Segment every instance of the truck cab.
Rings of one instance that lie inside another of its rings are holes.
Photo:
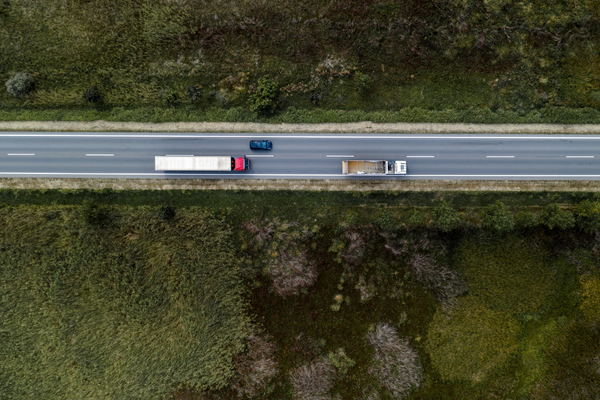
[[[246,156],[238,158],[233,158],[232,156],[232,170],[235,171],[245,171],[249,170],[249,161]]]

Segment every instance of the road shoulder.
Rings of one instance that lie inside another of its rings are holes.
[[[499,180],[490,181],[476,180],[297,180],[269,179],[248,180],[218,179],[96,179],[74,178],[0,178],[0,188],[7,189],[88,189],[99,190],[103,189],[124,190],[296,190],[319,191],[359,191],[363,192],[374,191],[524,191],[536,192],[551,191],[600,192],[600,181],[521,181]]]
[[[89,122],[65,121],[0,121],[0,131],[59,131],[82,132],[106,132],[110,131],[127,132],[217,132],[278,133],[362,133],[443,134],[472,133],[499,134],[600,134],[600,125],[586,124],[477,124],[455,123],[373,123],[368,121],[352,123],[284,124],[246,123],[202,122],[172,122],[158,123],[136,122],[117,122],[100,120]]]

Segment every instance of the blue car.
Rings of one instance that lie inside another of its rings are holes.
[[[250,149],[253,150],[271,150],[272,148],[272,142],[269,140],[253,140],[255,141],[250,141]]]

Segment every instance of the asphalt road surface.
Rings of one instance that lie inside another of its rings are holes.
[[[514,135],[468,135],[286,134],[174,134],[112,133],[0,132],[0,177],[149,178],[288,179],[428,179],[527,180],[600,180],[600,136]],[[214,155],[240,157],[246,154],[250,160],[250,170],[246,172],[162,172],[154,170],[154,157],[158,155]],[[407,176],[392,175],[382,176],[346,176],[341,174],[341,163],[343,159],[368,160],[407,160]],[[273,142],[273,151],[249,151],[249,140],[268,139]]]

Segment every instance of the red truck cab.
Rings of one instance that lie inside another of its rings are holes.
[[[249,168],[249,161],[245,155],[244,157],[236,158],[232,158],[232,169],[235,171],[247,171]]]

